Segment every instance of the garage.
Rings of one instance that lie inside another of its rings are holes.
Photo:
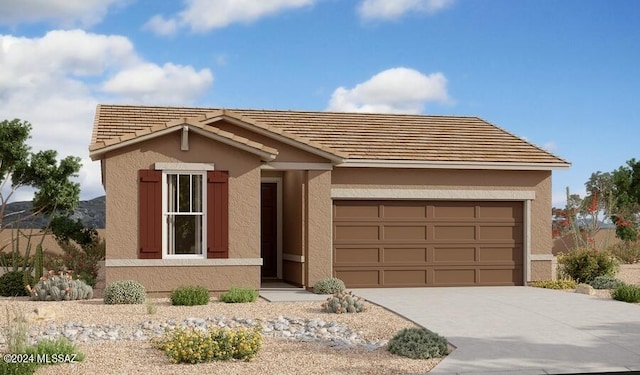
[[[333,200],[333,259],[334,275],[343,280],[348,287],[492,286],[523,285],[523,201],[432,201],[392,200],[377,201],[367,200]]]

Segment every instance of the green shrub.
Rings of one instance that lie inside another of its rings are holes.
[[[257,327],[251,328],[243,328],[225,329],[215,327],[205,331],[188,328],[180,328],[169,331],[162,337],[152,340],[152,345],[166,353],[172,363],[189,363],[193,364],[218,360],[228,360],[232,359],[249,361],[255,357],[262,344],[262,336],[261,329]]]
[[[598,276],[613,276],[616,272],[618,268],[618,262],[608,251],[600,251],[590,248],[576,248],[567,253],[562,254],[558,256],[558,262],[561,267],[560,269],[562,273],[579,283],[589,283]]]
[[[319,294],[333,294],[339,292],[345,291],[345,285],[343,281],[337,278],[331,277],[329,278],[321,279],[314,284],[313,289],[314,293]]]
[[[135,280],[121,280],[110,283],[104,290],[104,304],[141,304],[145,302],[146,294],[144,286]]]
[[[31,295],[31,300],[44,301],[51,301],[72,300],[89,299],[93,298],[93,288],[81,279],[73,279],[71,272],[58,272],[50,271],[44,275],[36,285],[32,289],[29,285],[27,288]]]
[[[623,284],[622,281],[611,276],[599,276],[591,281],[590,285],[595,289],[614,289]]]
[[[199,286],[182,286],[172,291],[171,296],[171,301],[172,305],[183,305],[187,306],[200,305],[205,305],[209,303],[210,299],[210,295],[208,291],[205,287]]]
[[[33,278],[26,272],[28,271],[19,270],[17,271],[9,271],[4,274],[0,278],[0,296],[6,297],[27,296],[30,294],[26,288],[26,286],[33,283]]]
[[[37,363],[33,362],[12,363],[8,363],[4,361],[0,361],[0,374],[7,375],[30,375],[34,374],[39,367]]]
[[[534,281],[530,283],[531,286],[540,288],[555,289],[572,289],[576,288],[576,282],[571,279],[559,279],[557,280],[544,280]]]
[[[226,303],[241,303],[254,302],[258,297],[259,293],[255,290],[251,288],[245,287],[231,287],[229,291],[220,295],[219,300]]]
[[[611,294],[613,299],[626,302],[632,303],[636,303],[640,302],[640,287],[633,285],[622,284],[613,290]]]
[[[442,357],[447,354],[447,348],[448,344],[447,339],[435,333],[424,328],[407,328],[396,334],[388,343],[387,350],[394,354],[416,359],[429,359]]]
[[[608,248],[612,255],[618,259],[622,263],[627,264],[631,264],[640,263],[640,241],[635,241],[633,242],[621,242],[613,245]]]
[[[40,340],[36,345],[28,347],[25,351],[26,354],[41,355],[46,355],[50,360],[50,364],[74,361],[78,362],[85,359],[85,354],[81,353],[76,346],[66,338],[62,337],[54,340],[46,339]],[[55,358],[51,357],[55,354]]]
[[[344,291],[336,293],[325,301],[321,305],[324,311],[329,312],[341,314],[342,313],[357,313],[361,312],[365,310],[365,304],[364,299],[355,295],[350,291]]]

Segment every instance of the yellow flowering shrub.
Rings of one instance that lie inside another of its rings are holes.
[[[217,360],[224,360],[235,359],[249,361],[255,357],[262,344],[262,333],[259,327],[251,328],[211,328],[205,331],[191,328],[180,328],[169,331],[162,337],[152,340],[152,345],[166,353],[172,363],[199,363]]]

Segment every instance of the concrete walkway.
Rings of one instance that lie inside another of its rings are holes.
[[[391,310],[447,338],[457,349],[432,370],[431,374],[523,374],[574,373],[640,370],[640,305],[630,304],[579,294],[528,287],[475,287],[471,288],[444,288],[354,289],[354,293]]]

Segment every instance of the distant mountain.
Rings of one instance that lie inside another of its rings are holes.
[[[105,196],[101,196],[90,200],[80,201],[78,206],[74,211],[71,219],[80,219],[86,227],[105,228]],[[5,227],[9,224],[19,219],[19,217],[28,215],[33,204],[29,201],[22,201],[9,203],[6,208],[3,224]],[[20,226],[24,228],[29,227],[41,228],[45,227],[48,221],[48,217],[40,216],[33,221],[29,220],[24,220]]]

